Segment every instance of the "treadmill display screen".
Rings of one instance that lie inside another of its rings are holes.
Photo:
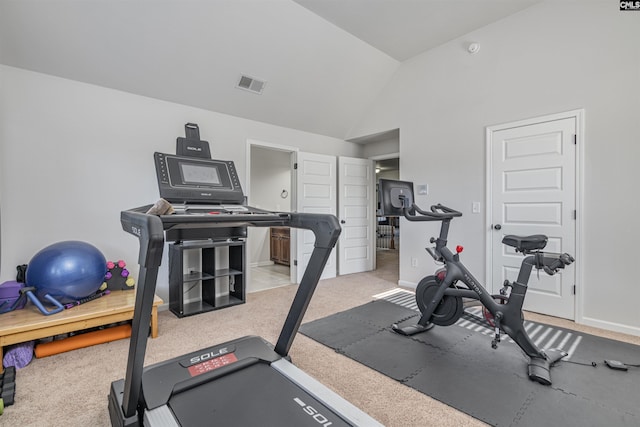
[[[182,173],[183,182],[198,185],[198,184],[211,185],[220,185],[220,177],[217,168],[214,167],[197,165],[184,163],[180,163],[180,169]]]
[[[161,197],[172,203],[240,204],[244,203],[244,195],[240,184],[238,175],[233,162],[229,161],[166,154],[155,152],[154,157],[159,188]]]

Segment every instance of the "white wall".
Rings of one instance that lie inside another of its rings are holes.
[[[382,179],[399,180],[399,170],[385,170],[387,171],[382,171],[376,174],[376,178],[377,180]]]
[[[637,13],[619,12],[616,2],[545,2],[405,62],[350,138],[400,127],[400,177],[420,184],[429,183],[430,195],[417,197],[418,204],[427,205],[438,202],[463,210],[464,216],[452,223],[450,242],[465,245],[465,262],[479,279],[485,276],[485,216],[471,214],[471,202],[485,200],[485,130],[486,126],[582,108],[586,111],[584,182],[584,211],[579,212],[583,225],[582,258],[577,261],[584,272],[583,283],[578,283],[583,323],[640,335],[640,315],[637,307],[640,291],[632,269],[636,262],[638,230],[637,214],[640,210],[637,185],[640,180],[640,129],[637,118],[640,107],[640,21]],[[438,225],[403,224],[399,279],[406,283],[416,283],[422,275],[433,272],[434,266],[423,249],[429,236],[436,235]],[[465,48],[470,41],[480,42],[480,51],[473,56]],[[408,260],[413,256],[420,260],[419,268],[412,268]]]
[[[108,259],[125,259],[137,278],[137,242],[134,237],[122,231],[119,220],[119,211],[157,201],[158,193],[152,156],[154,151],[174,153],[176,137],[184,135],[184,123],[193,122],[199,124],[201,137],[210,142],[212,155],[218,159],[234,160],[244,188],[246,140],[255,139],[297,147],[308,152],[357,156],[360,146],[336,139],[247,120],[9,67],[0,66],[0,144],[0,193],[2,197],[2,281],[14,279],[15,265],[27,263],[38,250],[57,241],[77,239],[92,243],[102,251]],[[158,281],[158,294],[168,302],[166,250]]]
[[[373,158],[390,154],[399,153],[399,138],[395,137],[387,140],[379,141],[368,143],[363,145],[363,157],[368,158]]]

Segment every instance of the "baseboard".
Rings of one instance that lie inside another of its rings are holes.
[[[417,285],[416,283],[400,280],[398,281],[398,286],[404,288],[414,290],[416,289]]]
[[[261,267],[274,265],[274,262],[272,261],[260,261],[256,262],[253,262],[249,263],[249,267],[252,268],[257,267]]]
[[[628,334],[626,335],[640,336],[640,327],[638,327],[612,322],[605,321],[598,319],[583,317],[578,323],[588,326],[596,327],[601,329]]]

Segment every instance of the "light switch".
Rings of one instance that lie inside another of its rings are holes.
[[[472,205],[472,213],[480,213],[480,202],[473,202]]]

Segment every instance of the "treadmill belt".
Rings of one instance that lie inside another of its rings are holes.
[[[341,426],[349,426],[340,417],[287,378],[265,363],[259,363],[172,396],[168,403],[179,423],[183,426],[237,425],[242,426],[258,425],[263,426],[318,426],[322,425]]]

